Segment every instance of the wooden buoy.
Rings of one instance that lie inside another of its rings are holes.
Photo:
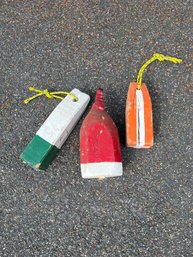
[[[57,106],[49,116],[37,132],[25,149],[21,155],[21,159],[26,163],[35,169],[46,169],[51,162],[54,158],[63,144],[66,140],[80,118],[85,110],[88,104],[90,99],[89,95],[82,92],[77,89],[73,89]],[[79,100],[75,101],[71,96],[71,95],[75,96]],[[56,93],[55,92],[56,98],[59,98]],[[31,97],[30,100],[35,97]]]
[[[83,178],[99,178],[121,176],[123,171],[122,168],[122,161],[120,147],[119,137],[117,128],[115,124],[111,118],[104,110],[103,95],[103,90],[99,88],[96,92],[95,102],[92,107],[90,111],[83,122],[80,132],[80,159],[81,173]]]
[[[143,83],[140,90],[138,90],[138,84],[133,82],[134,83],[130,83],[127,99],[126,108],[126,134],[127,146],[131,147],[140,148],[147,148],[152,146],[153,144],[153,129],[152,108],[151,99],[149,93],[145,84]]]
[[[172,57],[163,55],[156,52],[147,62],[143,64],[138,73],[137,82],[131,82],[129,88],[127,98],[126,107],[126,111],[125,115],[126,117],[126,143],[128,147],[141,148],[148,148],[152,146],[154,141],[153,134],[153,124],[152,105],[150,95],[147,88],[146,84],[142,83],[142,79],[143,73],[146,67],[150,64],[156,60],[161,61],[159,62],[166,61],[170,61],[175,63],[179,63],[183,60],[176,58]]]

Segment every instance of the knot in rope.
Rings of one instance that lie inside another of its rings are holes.
[[[42,95],[44,95],[48,98],[54,98],[54,96],[47,90],[49,89],[46,89],[42,91]]]
[[[165,61],[166,60],[164,55],[163,54],[156,53],[152,55],[154,56],[153,57],[156,61],[156,59],[160,61]]]

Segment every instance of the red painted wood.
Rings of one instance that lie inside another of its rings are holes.
[[[99,88],[96,92],[95,102],[92,107],[90,111],[86,117],[81,127],[80,134],[80,160],[81,164],[91,163],[98,162],[121,162],[121,155],[119,137],[117,128],[115,124],[111,118],[104,110],[103,95],[103,90]]]

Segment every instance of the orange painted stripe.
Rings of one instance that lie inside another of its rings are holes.
[[[126,105],[126,140],[127,146],[132,147],[136,147],[137,143],[137,132],[138,134],[137,127],[137,123],[136,116],[137,118],[136,109],[136,92],[138,85],[137,83],[133,82],[131,82],[129,87]],[[143,96],[144,104],[144,111],[145,131],[145,144],[142,148],[149,148],[149,147],[153,146],[153,126],[152,109],[152,105],[150,96],[147,88],[145,83],[142,83],[141,88]]]
[[[126,106],[126,140],[127,146],[131,147],[135,147],[137,143],[137,131],[136,124],[137,126],[136,115],[136,95],[137,83],[130,83],[130,84],[127,97]]]

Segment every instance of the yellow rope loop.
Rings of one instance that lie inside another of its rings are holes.
[[[36,92],[37,94],[24,100],[23,102],[26,104],[27,104],[34,99],[40,96],[45,95],[47,98],[52,99],[50,98],[55,98],[63,100],[65,98],[58,95],[62,94],[69,95],[71,97],[76,101],[78,101],[78,98],[74,95],[68,92],[58,91],[60,92],[49,92],[48,89],[41,90],[33,88],[34,87],[29,87],[29,90],[32,91]]]
[[[164,61],[169,61],[175,63],[181,63],[182,61],[182,59],[177,58],[169,56],[166,56],[162,54],[156,53],[154,53],[152,57],[146,62],[143,64],[138,73],[137,79],[138,89],[139,90],[140,90],[142,83],[142,79],[144,71],[148,65],[150,65],[153,61],[157,60],[161,62]]]

